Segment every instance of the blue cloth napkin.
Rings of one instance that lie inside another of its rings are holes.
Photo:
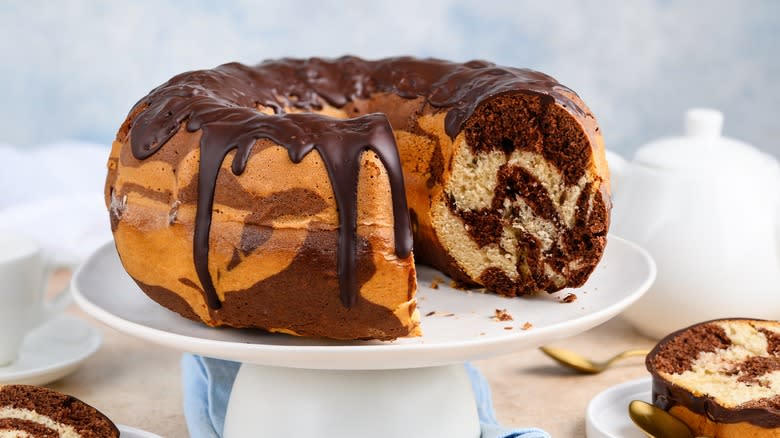
[[[239,363],[189,354],[185,354],[182,359],[182,373],[184,393],[184,411],[191,438],[221,438],[227,404],[234,381],[240,365]],[[496,419],[488,382],[480,372],[469,363],[466,366],[476,398],[482,433],[480,438],[550,438],[549,434],[539,429],[531,428],[514,429],[501,426]]]

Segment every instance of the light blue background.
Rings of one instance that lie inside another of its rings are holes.
[[[465,60],[481,58],[504,64],[529,67],[549,73],[579,93],[600,120],[608,147],[627,154],[649,139],[682,131],[682,111],[691,106],[712,106],[726,112],[725,133],[754,144],[778,157],[780,153],[780,0],[713,1],[609,0],[601,1],[283,1],[79,1],[67,1],[10,1],[0,4],[0,142],[29,145],[69,138],[109,144],[130,107],[151,89],[182,70],[211,67],[232,60],[254,63],[266,58],[284,56],[337,56],[350,53],[372,58],[404,54]]]

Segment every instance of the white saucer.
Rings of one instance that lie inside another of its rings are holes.
[[[142,430],[128,426],[122,425],[116,425],[120,432],[120,438],[163,438],[153,433]]]
[[[316,369],[347,370],[398,369],[437,366],[460,363],[535,347],[582,332],[608,320],[637,300],[649,287],[655,278],[656,270],[653,260],[643,249],[616,236],[610,236],[603,258],[585,285],[577,289],[567,289],[556,294],[524,299],[511,299],[492,294],[455,290],[443,281],[436,290],[430,287],[432,280],[441,274],[427,267],[418,267],[418,306],[422,315],[423,337],[401,339],[391,342],[349,342],[271,334],[257,330],[215,329],[193,322],[165,309],[147,297],[123,269],[113,243],[105,244],[77,270],[72,281],[73,298],[85,311],[104,323],[120,331],[164,346],[209,356],[262,365]],[[507,309],[515,321],[498,322],[493,318],[496,309]],[[563,303],[562,298],[573,292],[577,297],[573,303]]]
[[[628,405],[633,400],[640,400],[651,403],[651,377],[647,377],[630,381],[609,388],[596,395],[590,402],[587,408],[586,421],[586,433],[588,438],[645,438],[644,434],[635,426],[628,414]]]
[[[54,318],[35,330],[28,334],[22,345],[17,361],[9,365],[0,367],[0,384],[18,384],[41,385],[55,381],[75,371],[82,362],[97,351],[102,341],[101,333],[84,321],[73,316],[62,314]]]

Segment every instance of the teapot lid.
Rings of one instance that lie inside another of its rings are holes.
[[[641,147],[635,155],[635,163],[661,169],[713,170],[718,171],[723,170],[753,172],[765,167],[778,167],[774,158],[743,142],[721,135],[724,118],[721,112],[713,109],[695,108],[685,112],[685,136],[663,138],[649,143]]]

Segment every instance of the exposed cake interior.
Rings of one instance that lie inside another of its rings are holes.
[[[23,385],[0,386],[0,438],[19,438],[105,438],[118,437],[119,433],[116,427],[109,419],[92,407],[72,397],[45,388]]]
[[[480,107],[457,138],[451,173],[444,187],[445,202],[433,205],[433,222],[443,246],[469,277],[476,279],[490,290],[509,296],[523,295],[542,290],[553,291],[582,284],[599,260],[607,233],[608,211],[589,142],[582,129],[566,110],[532,94],[512,94],[491,99]]]
[[[775,411],[780,425],[780,323],[774,322],[746,320],[727,320],[713,322],[693,327],[673,337],[663,344],[656,354],[651,357],[650,365],[660,377],[700,398],[707,398],[727,409],[762,409],[768,412]]]

